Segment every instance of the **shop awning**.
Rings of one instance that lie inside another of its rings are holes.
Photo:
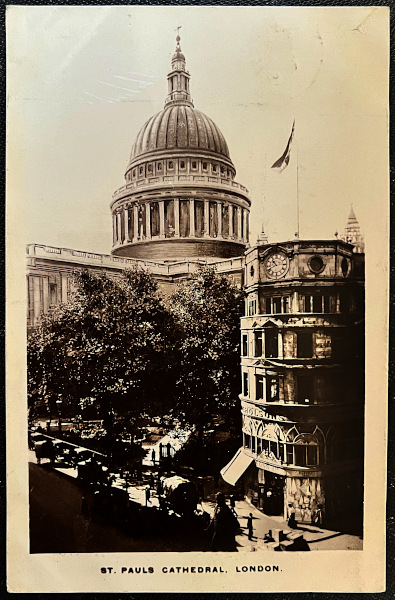
[[[221,475],[224,480],[231,485],[235,485],[240,478],[244,473],[254,459],[248,455],[244,451],[241,447],[236,453],[229,463],[220,471]]]

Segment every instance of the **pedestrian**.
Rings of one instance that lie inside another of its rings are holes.
[[[249,513],[249,515],[247,518],[248,540],[252,540],[253,534],[253,517],[252,513]]]
[[[214,531],[211,544],[211,551],[237,551],[235,538],[236,532],[239,527],[239,523],[226,503],[224,494],[221,492],[216,493],[216,505],[213,517],[209,527],[213,524]]]
[[[292,503],[289,503],[288,506],[288,523],[287,521],[288,526],[292,529],[296,529],[297,527],[296,517],[295,510]]]
[[[237,514],[235,508],[235,498],[233,494],[232,494],[229,501],[231,509],[234,515],[237,517]]]
[[[147,486],[145,492],[145,504],[147,507],[148,502],[152,502],[150,500],[150,488],[151,487]]]
[[[151,460],[154,465],[156,461],[156,454],[154,449],[152,449],[151,456]]]
[[[150,476],[150,485],[153,489],[155,481],[153,473],[151,471]]]

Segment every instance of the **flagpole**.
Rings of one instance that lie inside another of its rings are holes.
[[[296,161],[296,193],[297,197],[296,199],[297,219],[297,238],[301,237],[300,236],[300,221],[299,200],[299,173],[298,158],[298,154],[297,152]]]

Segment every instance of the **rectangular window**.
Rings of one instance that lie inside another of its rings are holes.
[[[248,310],[248,316],[252,316],[256,314],[256,299],[249,301]]]
[[[322,311],[322,296],[313,296],[313,312],[316,313],[321,313]]]
[[[153,165],[152,164],[148,164],[148,172],[151,173],[152,173],[153,169]]]
[[[255,356],[258,357],[262,356],[263,352],[263,338],[262,331],[255,331],[254,337],[255,345]]]
[[[162,164],[160,161],[157,165],[157,170],[160,171],[162,170]]]
[[[348,312],[348,300],[345,293],[344,292],[340,292],[339,301],[339,308],[341,313],[345,313]]]
[[[314,381],[312,377],[306,376],[299,376],[298,379],[298,404],[308,405],[313,404],[314,398]]]
[[[292,444],[286,444],[286,450],[287,456],[286,461],[287,459],[287,464],[291,465],[294,464],[294,457],[293,448],[294,448]]]
[[[215,172],[217,172],[217,167],[218,166],[214,165],[212,167],[213,172],[217,173]]]
[[[203,162],[202,164],[203,170],[207,170],[208,167],[207,162]]]
[[[192,161],[192,169],[197,169],[197,163],[196,161]]]
[[[133,169],[133,178],[137,177],[136,176],[136,169]]]
[[[183,169],[185,168],[185,161],[181,160],[180,163],[180,168]]]
[[[313,336],[312,332],[306,331],[301,331],[297,333],[297,358],[312,358],[313,354]]]
[[[169,161],[168,163],[168,167],[169,169],[173,169],[173,161]]]
[[[243,396],[248,397],[249,393],[249,383],[248,372],[243,372]]]
[[[279,400],[279,381],[278,377],[270,377],[270,376],[266,378],[266,402],[278,402]]]
[[[304,312],[312,312],[312,300],[311,296],[304,296]]]
[[[329,313],[330,311],[330,296],[325,295],[324,297],[323,295],[323,307],[324,313]]]
[[[266,329],[265,332],[265,358],[278,358],[278,331],[275,329]]]
[[[143,174],[143,167],[140,167],[139,169],[139,173],[140,175]]]
[[[346,341],[343,335],[335,332],[331,336],[331,358],[336,359],[343,359],[345,355]]]
[[[274,297],[273,300],[273,313],[280,313],[282,312],[281,307],[281,297]]]
[[[264,398],[264,377],[261,375],[256,375],[256,395],[255,393],[256,400],[263,400]]]
[[[243,334],[242,337],[242,356],[248,356],[248,336],[247,334]]]
[[[265,298],[265,310],[266,314],[270,314],[272,313],[271,306],[271,298]]]

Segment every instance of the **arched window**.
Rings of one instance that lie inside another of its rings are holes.
[[[314,435],[310,434],[302,434],[295,438],[294,443],[294,452],[295,464],[299,466],[315,466],[320,463],[320,459],[319,444],[317,439]]]

